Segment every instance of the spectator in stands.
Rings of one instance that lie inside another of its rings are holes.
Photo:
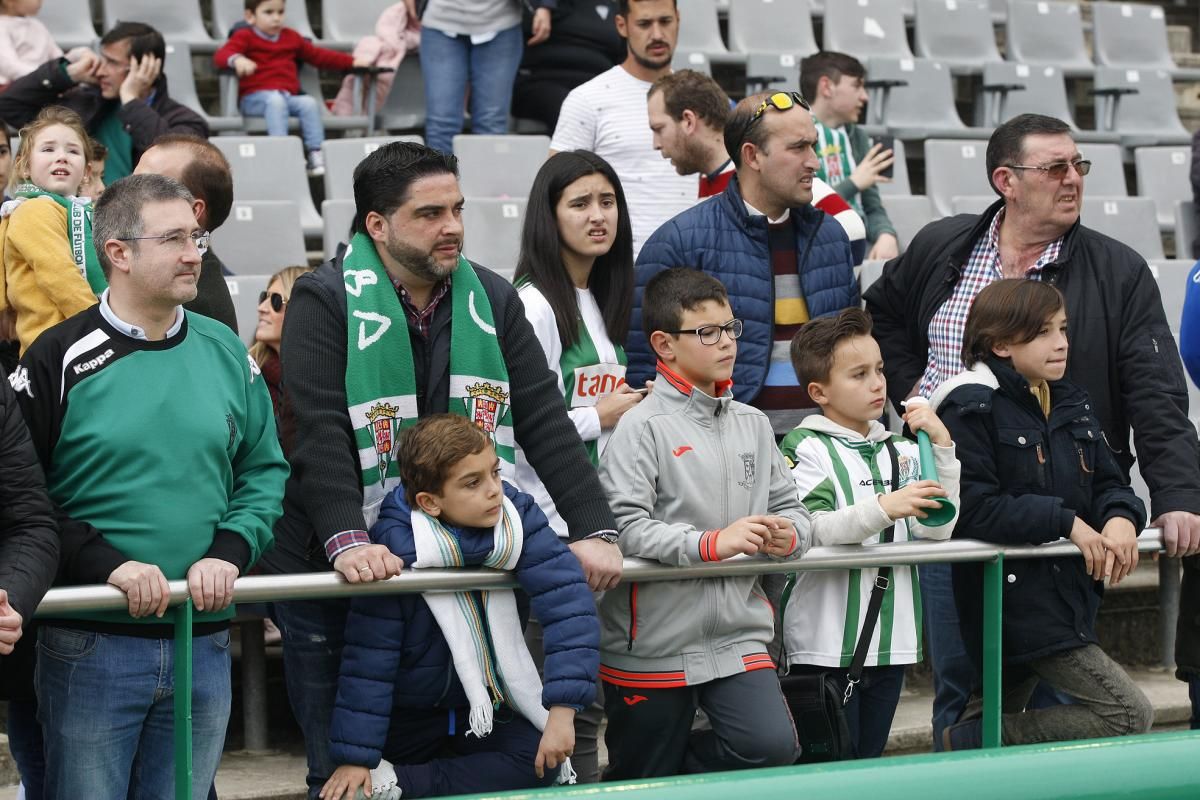
[[[989,182],[1001,198],[981,215],[960,215],[926,225],[900,259],[890,262],[865,295],[885,361],[890,399],[897,405],[912,395],[931,396],[941,383],[962,371],[963,326],[974,298],[988,284],[1008,276],[1051,282],[1065,294],[1071,339],[1084,344],[1067,364],[1067,378],[1086,390],[1105,439],[1125,476],[1133,462],[1129,444],[1132,425],[1142,475],[1149,489],[1154,525],[1162,527],[1170,556],[1200,553],[1200,461],[1195,430],[1187,418],[1187,392],[1173,336],[1164,315],[1158,289],[1145,261],[1128,247],[1079,223],[1079,215],[1089,162],[1082,159],[1065,121],[1026,113],[999,125],[989,141],[986,160]],[[950,570],[942,565],[922,565],[920,578],[935,681],[934,746],[940,748],[942,730],[959,718],[970,690],[972,669],[964,651],[951,598]]]
[[[521,26],[521,4],[515,0],[424,0],[421,13],[420,59],[425,88],[426,106],[425,140],[431,148],[447,153],[452,152],[454,136],[462,132],[468,85],[472,132],[476,134],[507,134],[513,86],[522,55],[524,37]],[[532,34],[525,44],[532,46],[545,42],[551,31],[551,10],[555,0],[524,0],[534,8]]]
[[[223,153],[206,139],[186,134],[169,134],[160,138],[141,157],[135,170],[136,174],[162,174],[181,183],[193,194],[195,216],[202,229],[211,232],[217,230],[227,219],[233,203],[232,169]],[[196,298],[185,304],[184,309],[218,320],[237,333],[236,313],[224,276],[231,274],[211,247],[203,255],[201,272]]]
[[[46,61],[63,56],[63,52],[55,42],[50,31],[37,17],[42,5],[42,0],[0,0],[0,91],[4,90],[9,83],[31,72]]]
[[[325,170],[321,146],[325,137],[321,116],[323,100],[302,93],[299,80],[299,62],[305,62],[323,69],[345,71],[357,66],[368,66],[371,62],[364,58],[357,60],[349,54],[318,47],[284,24],[285,0],[245,0],[245,19],[248,25],[234,31],[226,43],[216,51],[212,59],[217,70],[231,68],[237,73],[240,110],[245,117],[265,117],[268,136],[287,136],[289,116],[298,118],[310,176],[322,176]]]
[[[96,206],[94,239],[110,284],[99,305],[48,330],[21,358],[22,391],[17,394],[60,516],[62,551],[59,577],[66,583],[110,583],[126,593],[129,611],[62,614],[42,622],[36,682],[46,742],[47,792],[50,797],[159,798],[173,794],[172,696],[162,691],[161,676],[171,672],[173,625],[160,620],[170,602],[167,580],[185,579],[196,610],[192,712],[193,796],[207,795],[220,758],[230,709],[229,607],[234,579],[268,548],[288,469],[276,440],[268,394],[235,335],[217,322],[184,312],[180,304],[194,296],[205,238],[192,213],[192,197],[182,185],[162,176],[142,175],[112,183]]]
[[[395,432],[422,416],[449,411],[467,416],[494,433],[507,475],[518,444],[545,483],[568,527],[574,550],[593,589],[610,589],[620,578],[621,558],[610,510],[514,288],[500,276],[461,257],[463,200],[454,157],[419,144],[397,141],[375,150],[354,170],[355,234],[346,253],[295,282],[281,347],[283,364],[306,379],[287,383],[284,393],[297,421],[291,461],[297,466],[285,497],[276,546],[263,565],[270,572],[310,572],[334,569],[352,583],[383,580],[399,571],[401,562],[384,546],[370,543],[367,533],[387,492],[398,483]],[[282,631],[289,696],[307,741],[309,797],[314,799],[334,769],[327,745],[348,602],[289,601],[276,604],[276,622]]]
[[[1197,237],[1191,244],[1193,254],[1200,258],[1200,129],[1192,137],[1192,158],[1190,172],[1190,180],[1193,196],[1194,207],[1197,223]]]
[[[545,621],[547,651],[544,687],[522,640],[516,600],[511,590],[485,592],[474,625],[463,610],[466,603],[474,613],[476,592],[354,598],[347,623],[345,656],[331,731],[333,755],[341,765],[325,787],[323,800],[350,800],[361,785],[375,793],[381,788],[370,772],[384,758],[393,764],[400,797],[423,797],[502,791],[574,782],[569,759],[574,746],[573,718],[595,698],[599,634],[594,603],[578,562],[558,539],[532,497],[500,479],[500,461],[490,435],[459,414],[429,415],[403,433],[401,484],[388,494],[370,537],[415,568],[487,565],[513,574],[526,594],[533,613]],[[440,542],[448,537],[458,544],[451,559]],[[491,670],[503,674],[502,686],[496,686]]]
[[[704,198],[722,193],[735,173],[733,162],[726,151],[723,132],[731,107],[729,99],[717,83],[707,75],[693,70],[680,70],[661,77],[651,87],[648,98],[648,115],[654,145],[681,175],[700,173],[699,197]],[[865,230],[861,217],[827,184],[814,176],[812,205],[833,216],[842,224],[851,243],[855,265],[861,262],[865,249]]]
[[[934,524],[925,522],[928,510],[937,508],[943,496],[958,507],[960,467],[949,432],[927,404],[910,406],[905,417],[910,428],[927,432],[941,482],[921,479],[918,444],[888,431],[879,420],[887,395],[879,347],[871,334],[871,319],[858,307],[806,323],[793,338],[790,350],[796,376],[823,412],[808,417],[780,443],[805,508],[812,514],[813,545],[841,545],[922,539],[947,540],[955,527],[953,519]],[[801,571],[788,578],[791,588],[780,615],[789,676],[829,676],[837,685],[849,731],[852,758],[874,758],[883,754],[901,692],[906,665],[922,661],[919,591],[914,567],[899,566],[877,569]],[[878,601],[874,600],[878,577],[890,582],[881,587]],[[784,677],[784,693],[788,695],[789,677]]]
[[[375,23],[374,35],[364,36],[354,45],[353,56],[356,61],[376,67],[396,70],[409,53],[418,48],[420,39],[420,22],[415,13],[411,13],[406,2],[398,2],[384,9]],[[330,110],[336,115],[348,116],[356,114],[354,89],[356,81],[354,75],[346,75]],[[394,72],[382,71],[375,76],[374,89],[377,110],[381,109],[390,93],[395,77]],[[357,113],[362,113],[361,109],[367,107],[365,86],[360,97],[362,102]]]
[[[1177,678],[1188,683],[1192,710],[1190,728],[1200,730],[1200,613],[1195,613],[1200,607],[1200,554],[1182,560],[1183,571],[1179,605],[1183,611],[1178,615],[1175,648]],[[1200,386],[1200,262],[1189,272],[1180,328],[1179,354],[1193,383]],[[1200,175],[1193,166],[1193,184],[1200,184]]]
[[[282,435],[282,427],[278,425],[281,418],[283,396],[282,369],[279,353],[286,308],[295,282],[302,275],[312,271],[309,266],[290,266],[277,271],[269,280],[266,290],[261,293],[258,308],[258,321],[254,336],[254,343],[248,351],[261,371],[270,394],[277,426]]]
[[[514,117],[540,121],[550,132],[555,129],[562,104],[572,89],[619,64],[625,57],[625,46],[612,21],[618,12],[618,0],[559,0],[551,12],[552,25],[549,38],[540,44],[525,49],[513,90],[512,113]],[[523,29],[532,36],[534,14],[526,7],[523,14]]]
[[[626,41],[628,54],[622,63],[572,90],[563,104],[551,143],[551,152],[581,149],[594,152],[611,164],[622,181],[630,210],[635,258],[648,237],[661,224],[692,205],[696,196],[696,179],[679,175],[655,153],[646,110],[646,95],[654,80],[669,73],[678,35],[679,16],[675,0],[620,0],[615,22],[617,33]]]
[[[100,54],[87,50],[77,53],[77,60],[57,59],[48,61],[28,75],[15,81],[0,97],[0,120],[14,126],[26,125],[44,107],[51,104],[63,105],[77,112],[90,133],[109,149],[103,181],[108,184],[132,173],[135,164],[157,138],[169,133],[189,133],[203,138],[209,135],[207,124],[197,113],[171,99],[162,66],[165,55],[165,43],[160,33],[151,26],[136,22],[119,22],[100,40]]]
[[[1154,708],[1129,675],[1099,647],[1094,625],[1107,578],[1116,586],[1138,563],[1137,535],[1146,522],[1145,508],[1112,456],[1088,393],[1065,378],[1068,360],[1067,311],[1063,294],[1047,283],[1010,277],[984,287],[972,304],[963,334],[962,359],[968,370],[938,386],[931,400],[951,432],[962,461],[962,507],[954,536],[1003,545],[1032,545],[1069,539],[1083,555],[1007,562],[1003,620],[1004,690],[1002,744],[1020,744],[1117,736],[1147,732],[1153,722]],[[982,565],[962,564],[953,566],[954,595],[969,655],[982,676]],[[943,749],[972,749],[983,745],[980,700],[943,733]],[[1074,703],[1023,711],[1039,680],[1074,698]],[[1026,441],[1038,443],[1036,449],[1020,446]]]
[[[10,192],[21,202],[0,224],[0,242],[3,246],[3,275],[4,297],[0,299],[0,307],[12,309],[22,354],[44,330],[93,305],[108,285],[91,240],[91,218],[88,198],[78,198],[90,158],[89,138],[77,113],[59,106],[50,106],[21,131],[21,145],[10,176]]]
[[[640,291],[659,271],[682,264],[713,275],[727,287],[735,315],[744,321],[745,331],[734,379],[734,398],[766,411],[778,436],[790,432],[813,404],[799,384],[789,361],[788,346],[797,328],[811,318],[832,314],[860,303],[851,245],[841,224],[812,206],[812,179],[816,171],[815,130],[806,102],[796,92],[753,95],[738,103],[725,125],[726,148],[738,173],[721,194],[673,218],[655,232],[638,258],[632,327],[628,347],[630,384],[637,385],[653,375],[655,356],[640,329],[645,306]]]
[[[877,184],[891,181],[882,173],[893,165],[894,153],[880,144],[870,142],[865,131],[857,124],[867,97],[864,87],[865,67],[852,56],[826,50],[806,58],[801,63],[800,89],[803,95],[810,100],[819,139],[817,152],[820,163],[818,175],[832,186],[865,220],[869,246],[868,259],[891,259],[899,254],[898,238],[880,197]]]
[[[86,177],[81,191],[86,191],[86,195],[94,202],[101,196],[105,188],[103,174],[108,151],[106,146],[94,139],[90,139],[89,143],[92,153],[92,157],[88,165]]]
[[[730,307],[724,287],[715,278],[678,267],[656,275],[645,289],[644,334],[655,350],[659,379],[647,399],[621,418],[600,460],[601,479],[621,531],[621,553],[673,565],[699,564],[743,555],[781,560],[798,559],[810,545],[811,525],[764,414],[735,401],[729,392],[742,324]],[[767,650],[775,628],[771,607],[759,594],[757,575],[630,585],[629,590],[607,592],[601,600],[601,669],[608,722],[605,738],[610,757],[605,779],[619,780],[792,764],[798,755],[796,733]],[[712,729],[691,733],[697,707],[705,710]]]

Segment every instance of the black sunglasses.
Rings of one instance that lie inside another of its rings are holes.
[[[798,92],[776,92],[767,97],[759,106],[753,115],[747,119],[741,132],[738,143],[739,147],[753,127],[771,107],[781,111],[785,111],[797,106],[801,107],[807,111],[811,111],[811,107],[808,101]]]
[[[269,298],[270,300],[270,306],[273,311],[277,313],[281,311],[287,302],[280,293],[263,291],[259,296],[259,303],[260,305]]]

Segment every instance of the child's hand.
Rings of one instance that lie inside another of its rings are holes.
[[[374,65],[374,60],[366,57],[359,57],[354,59],[353,64],[353,68],[366,68]]]
[[[575,744],[574,718],[576,712],[571,708],[563,706],[552,706],[549,711],[549,717],[540,742],[534,765],[534,771],[539,779],[543,778],[547,769],[554,770],[572,754]]]
[[[1106,560],[1106,571],[1111,573],[1110,585],[1115,586],[1136,568],[1139,558],[1137,539],[1138,534],[1132,522],[1123,517],[1113,517],[1104,526],[1100,534],[1110,543]]]
[[[786,556],[792,552],[796,539],[796,532],[791,520],[781,516],[770,515],[766,517],[767,523],[768,537],[762,549],[763,553],[770,556],[782,557]]]
[[[940,505],[935,498],[946,496],[946,492],[937,482],[930,480],[921,480],[909,484],[898,490],[879,495],[878,502],[890,519],[894,521],[902,518],[913,517],[924,520],[927,516],[927,510],[936,508]]]
[[[915,404],[907,406],[903,418],[913,432],[924,430],[929,436],[931,443],[943,447],[947,447],[954,444],[947,429],[928,404]]]
[[[762,551],[769,540],[767,517],[759,515],[753,515],[738,519],[718,532],[715,545],[718,560],[724,560],[738,554],[754,555]]]
[[[238,77],[246,77],[254,74],[257,68],[257,63],[248,57],[240,56],[233,63],[235,72]]]
[[[327,781],[318,796],[324,800],[352,800],[357,789],[361,786],[365,795],[370,798],[372,791],[370,779],[370,771],[367,767],[352,765],[342,765],[337,768]]]
[[[1108,540],[1076,516],[1069,538],[1081,551],[1085,560],[1085,569],[1092,579],[1098,581],[1109,577],[1112,564],[1108,560],[1106,551],[1113,548],[1114,544]]]

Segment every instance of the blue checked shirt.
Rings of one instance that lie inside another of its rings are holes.
[[[986,234],[975,245],[963,269],[961,277],[948,300],[934,314],[928,327],[929,349],[927,364],[918,389],[919,396],[929,398],[941,383],[965,369],[961,359],[962,340],[968,314],[976,296],[991,283],[1003,278],[998,235],[1004,212],[1002,208],[994,218]],[[1036,262],[1025,271],[1025,278],[1040,280],[1044,267],[1057,260],[1063,243],[1063,236],[1048,244]]]

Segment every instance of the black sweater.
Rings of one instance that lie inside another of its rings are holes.
[[[276,545],[260,562],[268,572],[284,573],[330,569],[323,544],[335,534],[349,530],[366,530],[358,455],[348,413],[345,386],[347,347],[346,297],[340,256],[297,280],[292,293],[281,348],[285,386],[285,403],[292,413],[295,429],[290,458],[292,467],[280,519],[275,529]],[[571,541],[616,526],[597,474],[577,433],[515,289],[499,275],[472,264],[487,293],[495,318],[495,327],[509,375],[515,438],[543,481],[569,527]],[[410,322],[419,414],[448,411],[452,305],[448,297],[436,309],[427,342]]]

